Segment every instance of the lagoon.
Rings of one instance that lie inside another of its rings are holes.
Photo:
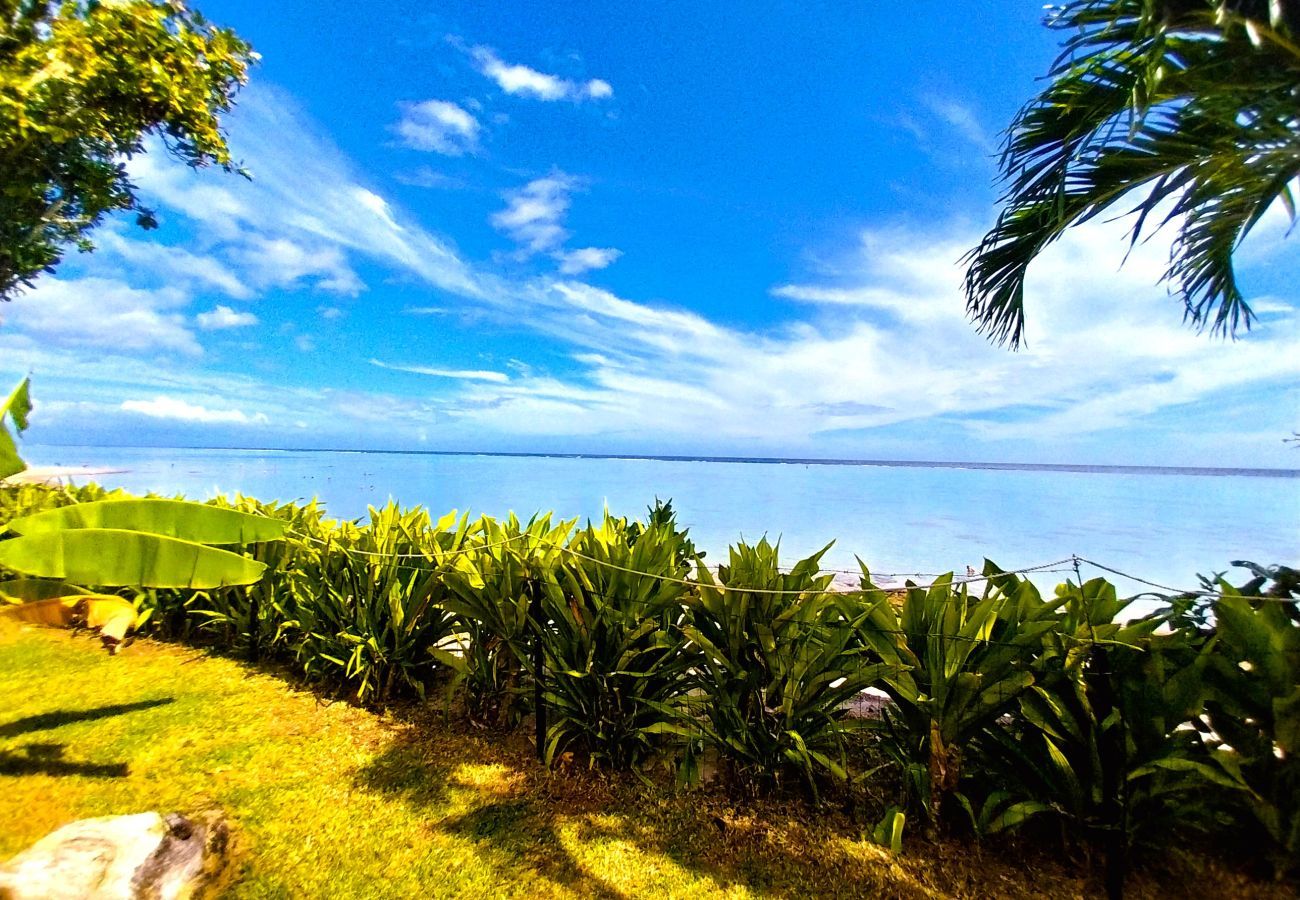
[[[87,479],[112,487],[205,499],[220,493],[242,492],[269,501],[320,498],[335,517],[353,518],[392,497],[405,505],[424,504],[436,512],[456,509],[501,516],[512,510],[524,518],[541,509],[565,517],[596,517],[606,508],[619,515],[639,516],[655,498],[670,498],[697,545],[716,563],[736,539],[780,538],[783,558],[789,562],[836,541],[823,560],[824,567],[855,570],[858,555],[886,582],[981,566],[986,556],[1007,569],[1029,568],[1078,556],[1159,584],[1180,588],[1198,588],[1197,574],[1228,570],[1232,560],[1300,564],[1300,470],[1163,469],[1159,468],[795,460],[755,461],[705,459],[279,450],[65,447],[27,445],[23,452],[34,466],[92,466],[104,472]],[[1126,594],[1151,588],[1083,564],[1084,578],[1105,574]],[[1047,588],[1071,574],[1067,563],[1032,577]]]

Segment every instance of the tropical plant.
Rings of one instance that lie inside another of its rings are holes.
[[[12,583],[8,594],[16,594],[15,583],[24,585],[24,599],[39,606],[6,609],[9,615],[53,621],[101,620],[101,634],[107,638],[120,630],[122,635],[137,623],[136,608],[124,627],[120,599],[95,592],[94,587],[180,588],[197,589],[253,584],[264,574],[264,564],[212,544],[238,545],[282,539],[282,523],[242,513],[189,502],[157,499],[123,499],[59,506],[9,520],[4,529],[11,536],[0,541],[0,568],[28,578]],[[58,597],[32,596],[57,589],[35,587],[34,579],[45,579],[71,588]],[[111,617],[112,632],[103,630]]]
[[[435,522],[422,507],[404,511],[391,502],[381,509],[370,508],[370,520],[365,526],[341,528],[331,534],[318,554],[307,558],[295,575],[293,598],[281,627],[307,677],[354,687],[358,700],[384,702],[404,687],[422,696],[438,664],[432,652],[453,633],[453,618],[442,606],[448,592],[443,573],[465,549],[470,526],[467,516],[452,512]]]
[[[680,628],[687,588],[683,581],[688,570],[683,554],[683,536],[677,532],[671,517],[636,529],[606,514],[599,528],[591,524],[575,536],[557,570],[557,579],[541,584],[540,604],[545,714],[548,725],[543,759],[549,764],[565,751],[583,750],[591,762],[604,761],[618,768],[636,765],[652,751],[664,725],[675,717],[664,708],[671,707],[689,686],[686,675],[691,659],[683,652],[686,641]]]
[[[906,814],[896,806],[890,806],[886,810],[879,821],[872,830],[870,837],[872,843],[888,850],[891,854],[896,855],[901,854],[903,833],[906,820]]]
[[[762,783],[780,783],[787,771],[799,772],[815,795],[819,775],[842,781],[849,777],[845,738],[864,724],[847,716],[846,702],[876,682],[889,666],[872,662],[855,640],[881,599],[866,603],[830,591],[833,574],[820,574],[820,561],[831,545],[795,564],[790,573],[780,571],[779,548],[764,539],[754,546],[743,543],[730,548],[728,564],[719,566],[716,578],[702,562],[697,565],[697,595],[688,599],[689,614],[682,630],[696,656],[689,699],[679,710],[680,721],[669,728],[687,741],[686,765],[695,766],[694,747],[698,744],[716,753],[733,785],[750,788]]]
[[[657,526],[670,527],[679,539],[679,562],[691,563],[695,560],[704,558],[706,553],[699,551],[688,535],[689,529],[680,527],[676,518],[676,512],[673,508],[671,499],[663,501],[656,497],[652,506],[647,507],[647,518],[644,524],[638,521],[626,522],[630,543],[634,543],[639,536],[646,531]]]
[[[1224,754],[1216,754],[1203,737],[1200,719],[1205,697],[1204,674],[1215,647],[1196,631],[1170,627],[1170,609],[1122,623],[1119,618],[1135,598],[1118,600],[1113,586],[1099,578],[1078,585],[1069,582],[1057,588],[1057,596],[1067,600],[1061,627],[1046,634],[1037,667],[1037,683],[1023,695],[1008,727],[987,730],[979,747],[996,787],[986,797],[977,822],[984,833],[1016,827],[1033,816],[1055,816],[1071,835],[1125,852],[1132,845],[1162,847],[1176,831],[1211,828],[1217,815],[1214,800],[1222,791],[1237,792],[1241,786]]]
[[[28,419],[32,406],[29,393],[30,379],[24,378],[9,395],[0,409],[0,480],[26,470],[26,464],[18,454],[14,435],[10,433],[6,418],[11,423],[15,432],[19,435],[28,428]]]
[[[1031,262],[1070,226],[1084,222],[1122,202],[1133,201],[1131,239],[1134,244],[1150,229],[1174,222],[1177,230],[1166,275],[1183,300],[1186,319],[1225,335],[1250,326],[1253,315],[1238,286],[1233,264],[1234,249],[1277,201],[1294,217],[1293,184],[1300,174],[1300,44],[1300,4],[1270,0],[1068,0],[1054,8],[1048,25],[1070,33],[1043,92],[1021,110],[1009,129],[1000,167],[1007,187],[998,221],[967,258],[966,307],[983,332],[1016,348],[1023,339],[1026,273]]]
[[[239,494],[231,500],[219,495],[211,504],[283,522],[286,540],[253,544],[245,550],[254,559],[268,566],[263,578],[248,587],[189,592],[156,593],[147,601],[156,609],[155,622],[161,619],[169,633],[180,636],[196,626],[201,633],[215,638],[226,649],[242,651],[254,660],[283,652],[292,655],[297,633],[288,623],[295,613],[297,597],[317,594],[314,579],[322,574],[321,556],[331,541],[347,541],[355,531],[325,517],[325,510],[317,500],[299,503],[262,502]]]
[[[908,582],[902,604],[896,609],[883,590],[873,584],[867,567],[862,563],[862,590],[872,614],[861,629],[862,639],[885,664],[880,685],[893,702],[884,712],[884,747],[902,767],[912,797],[932,828],[939,824],[945,798],[957,791],[963,778],[963,750],[996,724],[1035,683],[1034,663],[1045,635],[1059,626],[1057,611],[1065,600],[1044,601],[1032,583],[1005,573],[987,560],[984,569],[986,586],[982,597],[972,597],[966,584],[954,585],[951,572],[925,587]]]
[[[1221,580],[1219,597],[1214,604],[1218,645],[1206,668],[1209,695],[1206,704],[1209,726],[1246,789],[1233,797],[1263,833],[1278,875],[1300,866],[1300,617],[1296,599],[1276,596],[1250,597]]]
[[[457,672],[454,684],[465,687],[467,711],[475,722],[492,725],[512,723],[518,720],[526,693],[525,676],[531,677],[535,667],[535,632],[544,625],[536,608],[545,586],[553,586],[567,541],[575,523],[571,520],[552,526],[550,515],[536,516],[523,526],[512,512],[503,523],[485,517],[478,523],[476,542],[449,565],[444,576],[449,590],[442,606],[460,618],[459,635],[434,651],[434,656]]]
[[[146,229],[156,225],[152,212],[140,203],[122,159],[143,151],[147,137],[156,138],[171,154],[191,166],[217,165],[232,172],[236,170],[219,124],[256,55],[231,31],[214,27],[178,0],[120,0],[116,3],[93,0],[0,0],[0,299],[9,299],[42,272],[53,270],[69,243],[82,251],[93,248],[86,233],[110,211],[130,211]]]

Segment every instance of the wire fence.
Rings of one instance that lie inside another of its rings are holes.
[[[976,585],[1002,574],[1029,576],[1072,573],[1080,575],[1081,564],[1178,597],[1215,598],[1222,596],[1221,592],[1203,588],[1178,587],[1151,580],[1076,554],[1042,564],[999,570],[991,575],[980,572],[959,575],[954,572],[885,572],[819,567],[818,575],[849,575],[862,578],[869,573],[874,586],[888,591],[912,589],[928,590],[941,585]],[[475,542],[459,548],[447,550],[438,548],[414,552],[372,551],[345,545],[291,530],[293,536],[335,552],[377,559],[402,560],[419,560],[430,563],[498,548],[522,541],[556,550],[569,556],[630,574],[647,575],[651,574],[586,555],[565,543],[550,541],[533,534],[523,533],[499,540],[480,543]],[[653,577],[695,587],[702,585],[725,591],[741,591],[757,594],[804,595],[808,589],[794,590],[767,589],[702,582],[697,579],[658,575]],[[878,584],[875,579],[901,579],[906,579],[903,584]],[[850,591],[856,588],[841,586],[832,581],[829,591]],[[792,566],[777,567],[785,574],[791,574]],[[929,582],[916,582],[914,578],[930,578]],[[1279,598],[1261,597],[1256,600],[1271,601]],[[718,564],[707,568],[716,572]]]

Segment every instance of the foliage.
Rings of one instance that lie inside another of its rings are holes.
[[[214,27],[178,0],[119,0],[105,3],[94,0],[0,0],[0,299],[9,299],[42,272],[53,270],[69,243],[81,250],[92,249],[86,233],[111,211],[132,211],[141,226],[155,227],[153,214],[140,203],[123,159],[143,151],[147,137],[157,138],[172,155],[194,168],[211,164],[235,170],[220,124],[255,57],[248,44],[229,30]]]
[[[446,571],[449,592],[444,607],[461,618],[464,631],[455,645],[436,650],[434,655],[457,672],[457,681],[465,687],[468,712],[473,720],[490,725],[513,724],[520,716],[520,702],[525,696],[523,676],[532,671],[534,647],[530,611],[542,585],[553,585],[564,547],[575,524],[571,520],[552,527],[549,515],[533,517],[525,526],[512,514],[502,523],[484,517],[477,528],[479,543],[470,547]]]
[[[1294,217],[1292,185],[1300,175],[1300,121],[1295,100],[1300,83],[1300,4],[1259,0],[1069,0],[1055,9],[1048,24],[1069,33],[1043,92],[1022,109],[1010,127],[1000,165],[1007,187],[998,221],[968,258],[967,309],[985,334],[1016,348],[1024,336],[1024,282],[1029,264],[1067,229],[1135,196],[1131,242],[1172,221],[1178,228],[1165,278],[1175,285],[1191,322],[1226,335],[1250,326],[1253,315],[1239,288],[1233,266],[1234,250],[1276,200]]]
[[[626,522],[629,543],[633,543],[645,532],[658,526],[669,527],[678,538],[679,545],[678,562],[689,563],[705,557],[706,553],[698,550],[693,541],[688,538],[689,529],[679,527],[676,518],[676,512],[673,508],[671,499],[663,501],[656,497],[652,506],[647,507],[647,519],[644,524],[638,521]]]
[[[656,524],[652,510],[651,523],[634,529],[623,520],[606,515],[600,527],[590,525],[576,535],[553,580],[542,581],[539,608],[545,627],[540,629],[546,674],[544,700],[548,725],[544,757],[549,764],[568,749],[584,749],[591,761],[606,761],[616,767],[634,766],[650,752],[672,713],[667,711],[688,688],[687,671],[691,662],[680,627],[687,587],[680,582],[688,572],[683,552],[684,536],[676,531],[670,515]]]
[[[30,379],[24,378],[14,389],[0,408],[0,480],[26,470],[26,465],[18,454],[15,440],[9,429],[6,418],[12,423],[15,432],[19,435],[28,428],[28,418],[32,408],[29,391]]]
[[[6,528],[17,536],[0,542],[0,566],[23,575],[58,579],[80,585],[133,586],[148,588],[207,588],[251,584],[260,578],[265,566],[244,556],[200,543],[201,538],[214,537],[231,544],[230,538],[247,535],[267,540],[283,534],[281,527],[268,528],[252,516],[199,504],[157,499],[100,501],[8,520]]]
[[[432,653],[454,631],[453,620],[443,605],[449,592],[442,572],[465,548],[469,527],[468,517],[450,513],[435,522],[421,507],[405,512],[391,502],[381,509],[370,508],[370,521],[363,527],[343,529],[344,540],[329,540],[316,559],[319,569],[308,566],[294,573],[294,600],[281,627],[290,634],[294,654],[308,677],[354,685],[358,699],[382,702],[394,696],[399,686],[423,694],[437,664]]]
[[[764,781],[779,781],[789,769],[800,773],[814,792],[818,775],[842,781],[849,777],[845,737],[863,723],[847,717],[845,702],[876,682],[888,666],[870,662],[854,639],[882,600],[861,604],[829,590],[833,575],[819,573],[819,562],[830,546],[799,562],[787,573],[781,572],[778,549],[765,539],[752,546],[742,543],[729,549],[729,564],[719,566],[716,577],[701,563],[697,567],[698,594],[689,599],[689,616],[682,630],[697,656],[686,718],[673,728],[678,734],[717,753],[733,783],[751,788]]]
[[[873,615],[862,632],[866,642],[887,665],[881,687],[894,702],[886,712],[885,746],[903,766],[909,788],[932,827],[938,823],[945,798],[957,790],[963,775],[963,749],[986,733],[1035,683],[1034,662],[1043,637],[1058,626],[1057,611],[1064,601],[1044,601],[1032,583],[1001,572],[991,563],[985,562],[986,587],[982,597],[972,597],[966,584],[954,585],[951,572],[925,588],[909,583],[901,606],[895,610],[863,564],[862,587]]]
[[[874,826],[870,836],[873,843],[889,850],[891,854],[896,855],[901,854],[903,832],[906,820],[906,814],[896,806],[889,806],[879,822]]]
[[[1233,797],[1263,832],[1279,874],[1296,867],[1300,858],[1300,618],[1296,600],[1276,597],[1251,598],[1222,581],[1220,597],[1213,605],[1217,624],[1217,651],[1208,658],[1206,671],[1209,694],[1206,707],[1210,727],[1241,780],[1247,788]]]
[[[1114,832],[1127,844],[1161,848],[1177,833],[1211,828],[1218,813],[1210,801],[1220,790],[1235,794],[1241,786],[1221,757],[1214,754],[1197,727],[1204,703],[1204,671],[1213,648],[1197,634],[1169,626],[1166,612],[1122,623],[1119,618],[1132,600],[1118,600],[1113,586],[1099,578],[1080,585],[1066,583],[1056,593],[1067,600],[1061,629],[1046,635],[1037,684],[1022,696],[1010,727],[990,731],[984,750],[997,787],[988,797],[978,822],[984,831],[999,831],[1039,815],[1056,816],[1075,837],[1099,843]]]

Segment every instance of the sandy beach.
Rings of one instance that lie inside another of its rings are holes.
[[[86,466],[32,466],[25,470],[0,481],[9,484],[57,484],[86,479],[107,474],[114,474],[128,471],[122,468]]]

